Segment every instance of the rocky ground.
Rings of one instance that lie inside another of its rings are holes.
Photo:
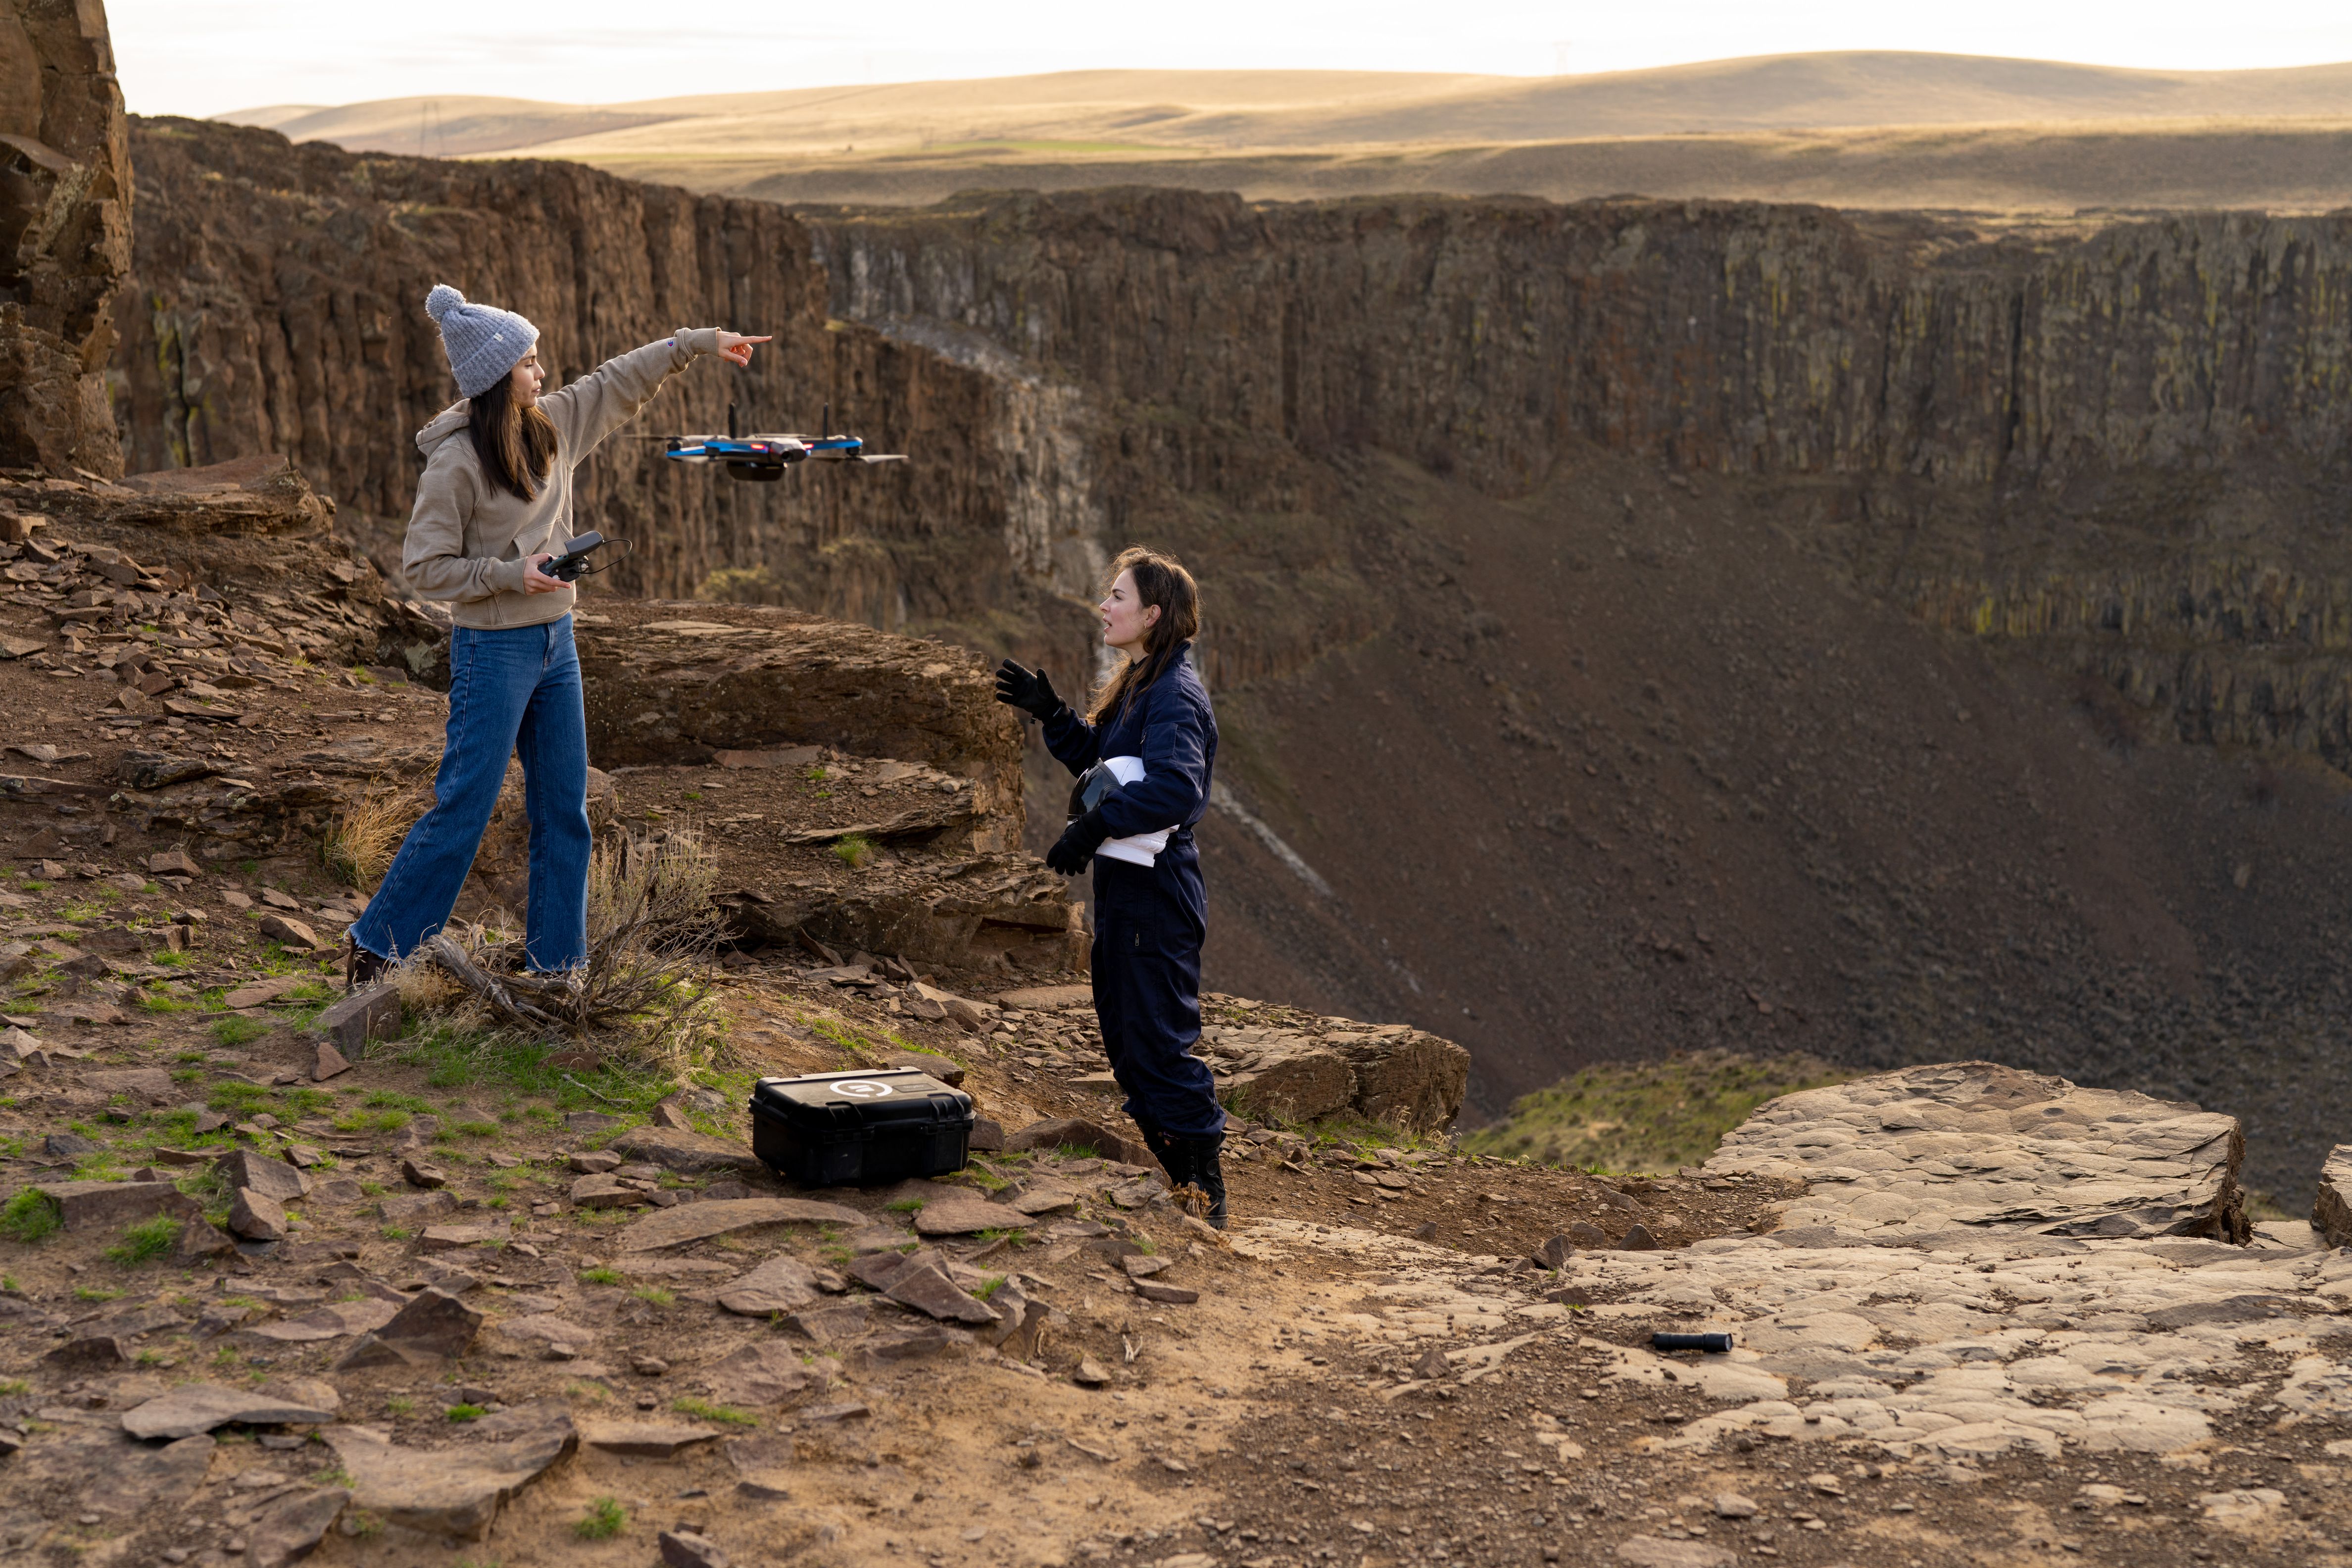
[[[1018,851],[1018,752],[965,655],[769,610],[600,603],[581,635],[598,673],[603,830],[697,834],[715,857],[736,940],[713,981],[724,1052],[682,1079],[610,1066],[573,1045],[486,1036],[459,1016],[412,1012],[375,1041],[331,1005],[360,821],[412,810],[443,722],[428,618],[314,538],[323,521],[298,476],[259,471],[152,489],[43,481],[47,523],[5,546],[0,702],[15,718],[0,782],[0,1560],[48,1563],[2336,1563],[2347,1263],[2304,1224],[2248,1225],[2231,1118],[1985,1065],[1909,1069],[1769,1100],[1702,1167],[1616,1178],[1465,1153],[1446,1134],[1465,1091],[1465,1053],[1427,1032],[1213,994],[1202,1053],[1243,1115],[1230,1150],[1234,1226],[1220,1237],[1181,1212],[1119,1112],[1080,975],[1075,906]],[[909,1064],[962,1084],[982,1116],[971,1167],[945,1182],[808,1193],[768,1175],[744,1142],[754,1077]],[[509,803],[494,826],[467,909],[511,908],[520,833]],[[1654,1352],[1659,1330],[1735,1331],[1729,1353]]]
[[[7,1136],[14,1202],[0,1257],[10,1501],[0,1545],[28,1561],[286,1563],[316,1539],[319,1563],[652,1562],[668,1531],[673,1562],[1402,1563],[2336,1562],[2347,1267],[2304,1225],[2264,1226],[2244,1247],[2168,1229],[2241,1233],[2228,1119],[1995,1068],[1920,1069],[1773,1101],[1700,1171],[1640,1182],[1460,1157],[1433,1141],[1247,1133],[1232,1160],[1236,1226],[1221,1238],[1182,1215],[1083,1079],[1095,1065],[1073,992],[1034,989],[915,1011],[925,992],[772,958],[731,976],[732,1033],[757,1070],[847,1068],[922,1047],[1010,1134],[951,1182],[801,1193],[764,1177],[741,1144],[739,1069],[673,1093],[414,1033],[323,1079],[301,999],[69,1022],[47,966],[20,986]],[[229,1240],[231,1184],[279,1191],[280,1240]],[[1658,1329],[1737,1331],[1731,1355],[1653,1354]],[[223,905],[202,940],[277,960]],[[145,1222],[185,1214],[177,1241]]]

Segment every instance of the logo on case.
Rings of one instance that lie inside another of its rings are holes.
[[[836,1081],[829,1086],[834,1093],[856,1100],[874,1100],[888,1096],[894,1091],[889,1084],[870,1080],[852,1080]]]

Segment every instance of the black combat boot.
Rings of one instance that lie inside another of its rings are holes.
[[[346,992],[356,991],[374,983],[389,966],[389,961],[352,941],[347,956],[346,975]]]
[[[1208,1198],[1208,1213],[1202,1216],[1213,1228],[1225,1229],[1228,1213],[1226,1191],[1219,1156],[1224,1135],[1222,1131],[1205,1138],[1174,1140],[1185,1166],[1184,1183],[1199,1189]]]
[[[1155,1125],[1139,1121],[1137,1125],[1148,1148],[1166,1172],[1171,1188],[1183,1186],[1185,1180],[1182,1166],[1183,1158],[1180,1141],[1173,1138]]]

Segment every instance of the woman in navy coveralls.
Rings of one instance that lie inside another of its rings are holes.
[[[1076,775],[1110,756],[1141,758],[1143,778],[1111,791],[1071,825],[1045,858],[1055,872],[1074,877],[1093,862],[1095,896],[1092,986],[1105,1047],[1129,1114],[1177,1186],[1196,1185],[1210,1200],[1210,1222],[1223,1229],[1227,1215],[1220,1155],[1225,1121],[1209,1068],[1191,1052],[1200,1038],[1199,976],[1206,905],[1192,829],[1206,811],[1217,742],[1214,712],[1187,653],[1199,627],[1198,589],[1189,573],[1172,557],[1133,547],[1113,563],[1114,584],[1100,605],[1105,643],[1125,657],[1083,719],[1060,699],[1046,678],[1007,659],[998,672],[998,698],[1042,721],[1047,748]],[[1173,828],[1150,867],[1096,855],[1104,841]]]

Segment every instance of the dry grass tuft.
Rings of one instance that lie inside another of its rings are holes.
[[[323,847],[323,860],[331,875],[359,890],[372,892],[388,867],[404,836],[425,811],[425,794],[414,784],[370,783],[358,796],[344,803],[336,815]]]
[[[591,861],[587,905],[589,952],[585,965],[562,974],[528,973],[520,939],[498,940],[482,927],[447,930],[427,942],[412,969],[431,968],[435,977],[403,975],[404,1002],[413,984],[429,1011],[478,1010],[488,1024],[541,1034],[557,1030],[614,1058],[683,1070],[709,1055],[718,1037],[717,1019],[707,999],[709,969],[723,931],[723,916],[710,898],[717,886],[717,865],[697,835],[674,829],[657,837],[636,834],[598,847]],[[425,994],[429,985],[446,985],[454,994]]]

